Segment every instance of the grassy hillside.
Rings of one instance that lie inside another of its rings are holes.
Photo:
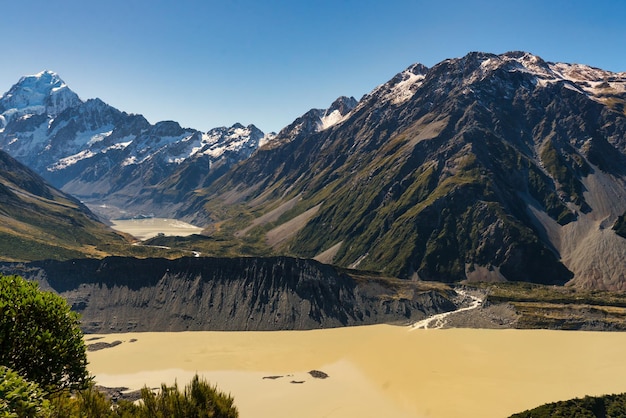
[[[100,257],[111,254],[120,255],[151,256],[174,256],[182,253],[147,247],[132,246],[129,237],[118,233],[102,223],[80,202],[45,183],[40,177],[0,150],[0,260],[11,261],[25,261],[45,259],[67,259],[85,257]]]

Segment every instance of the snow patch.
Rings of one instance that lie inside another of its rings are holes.
[[[89,147],[98,142],[100,142],[112,134],[113,130],[109,130],[109,131],[98,133],[94,135],[87,141],[86,145]]]
[[[410,72],[404,72],[409,76],[399,83],[393,88],[392,92],[389,96],[393,104],[400,104],[405,102],[411,98],[414,94],[416,89],[421,85],[423,80],[424,80],[425,76],[421,74],[417,75]]]
[[[264,146],[272,142],[276,139],[277,134],[274,132],[270,132],[272,133],[265,134],[259,141],[259,148]]]
[[[133,165],[137,164],[137,157],[135,156],[130,156],[123,161],[121,165],[124,167],[129,165]]]
[[[563,87],[581,94],[584,94],[596,101],[603,102],[612,96],[620,96],[626,93],[626,72],[616,73],[580,64],[549,63],[534,55],[527,53],[513,52],[497,56],[488,56],[480,63],[480,67],[466,80],[466,85],[471,85],[488,77],[494,70],[504,69],[510,72],[521,72],[531,75],[536,86],[545,87],[559,83],[563,83]]]
[[[66,157],[59,160],[59,161],[47,168],[47,170],[51,172],[65,169],[75,164],[79,161],[86,159],[91,158],[96,154],[90,150],[84,150],[80,152],[71,156]]]
[[[47,168],[48,172],[57,171],[65,169],[73,165],[82,160],[94,157],[94,156],[98,154],[91,150],[87,149],[79,152],[73,155],[62,158],[57,162]],[[121,150],[126,148],[132,141],[127,142],[123,142],[115,144],[104,149],[100,152],[105,153],[110,150]]]
[[[370,97],[378,97],[381,102],[390,102],[395,105],[403,103],[412,98],[425,79],[425,75],[420,73],[416,74],[412,71],[412,67],[397,75],[389,82],[378,86],[370,93],[365,95],[358,103],[353,111],[367,105]]]
[[[191,149],[191,155],[199,154],[206,155],[214,159],[218,159],[227,152],[234,152],[243,153],[245,157],[249,156],[259,145],[260,139],[254,138],[252,130],[246,127],[236,125],[230,128],[216,128],[202,135],[201,144]]]
[[[626,72],[614,73],[604,70],[580,64],[554,63],[549,66],[559,78],[573,82],[580,88],[593,97],[598,100],[603,96],[612,95],[618,95],[626,93]]]
[[[128,147],[132,142],[132,140],[130,141],[117,143],[104,149],[102,152],[105,153],[110,150],[122,150]]]
[[[18,132],[6,138],[8,142],[5,146],[13,145],[11,151],[11,155],[25,157],[38,154],[48,140],[47,133],[47,125],[44,123],[32,131],[26,132]]]
[[[337,109],[326,115],[326,114],[320,119],[320,123],[319,130],[324,130],[339,123],[347,117],[342,115],[340,111]]]

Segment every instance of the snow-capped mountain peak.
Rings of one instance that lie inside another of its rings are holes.
[[[403,71],[397,74],[388,82],[379,86],[363,98],[360,103],[364,105],[370,100],[374,98],[382,103],[390,103],[394,105],[399,105],[412,98],[416,91],[421,85],[429,68],[419,63],[413,64]]]
[[[259,148],[267,146],[270,144],[272,144],[275,140],[277,136],[276,132],[269,132],[264,135],[264,137],[259,140]]]
[[[341,96],[333,102],[329,108],[325,110],[323,114],[320,118],[320,121],[318,125],[318,130],[324,130],[343,121],[356,106],[358,101],[353,97]]]
[[[227,152],[234,153],[232,152],[240,153],[246,158],[250,156],[252,152],[258,148],[260,141],[264,138],[265,134],[253,125],[244,126],[238,122],[229,128],[223,127],[212,129],[202,136],[201,145],[190,154],[201,154],[206,155],[214,159],[222,157]]]
[[[51,71],[43,71],[37,74],[22,77],[11,89],[0,98],[0,107],[6,123],[15,118],[30,114],[45,114],[49,115],[53,118],[57,116],[67,108],[78,105],[81,101],[77,94],[70,90],[66,83],[55,73]]]
[[[325,130],[342,122],[347,119],[358,103],[355,98],[342,96],[333,102],[329,108],[325,109],[311,109],[282,130],[276,135],[262,142],[265,147],[269,146],[273,146],[291,141],[298,137],[311,134]]]
[[[526,52],[514,51],[499,55],[480,53],[473,53],[463,58],[455,60],[447,60],[473,69],[472,75],[466,78],[464,82],[467,87],[490,77],[494,71],[503,70],[512,73],[517,72],[527,74],[535,85],[542,87],[550,86],[556,83],[564,83],[565,88],[587,95],[597,101],[606,102],[607,97],[626,94],[626,72],[615,73],[581,64],[572,64],[547,62],[537,56]],[[477,59],[478,65],[469,65],[464,62]]]

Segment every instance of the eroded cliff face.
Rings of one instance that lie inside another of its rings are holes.
[[[68,300],[73,309],[82,315],[83,330],[87,333],[101,333],[135,331],[232,330],[287,330],[323,328],[380,323],[409,323],[430,315],[455,309],[454,292],[448,289],[421,289],[417,283],[406,282],[399,284],[387,281],[353,277],[334,268],[314,261],[284,257],[264,258],[183,258],[174,260],[109,257],[101,260],[85,259],[66,261],[45,261],[22,264],[6,263],[0,265],[0,271],[6,274],[18,274],[28,279],[39,281],[43,290],[53,290]]]

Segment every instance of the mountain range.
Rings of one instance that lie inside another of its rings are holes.
[[[249,157],[259,146],[272,141],[275,134],[266,135],[253,125],[244,126],[238,123],[230,127],[220,127],[204,132],[182,127],[174,121],[164,121],[151,125],[143,116],[122,112],[98,99],[81,100],[55,72],[44,71],[38,74],[23,77],[0,98],[0,147],[24,164],[33,169],[53,185],[79,198],[106,217],[129,217],[150,213],[157,216],[171,216],[173,208],[180,204],[183,194],[199,187],[206,186],[238,162]],[[332,120],[340,117],[334,108],[324,120],[324,111],[318,111],[320,123],[332,124]]]
[[[216,128],[206,133],[182,128],[175,122],[148,123],[142,116],[123,113],[96,99],[81,101],[55,73],[47,72],[23,78],[0,98],[0,147],[31,168],[55,186],[81,199],[103,216],[115,217],[145,213],[186,219],[233,240],[242,240],[262,246],[275,253],[315,259],[345,267],[378,271],[391,276],[434,281],[524,281],[626,290],[626,240],[613,229],[621,230],[626,209],[626,75],[578,64],[552,63],[525,52],[511,52],[499,55],[475,52],[460,58],[446,60],[430,68],[415,63],[359,100],[342,96],[327,109],[313,109],[276,134],[265,135],[253,125]]]

